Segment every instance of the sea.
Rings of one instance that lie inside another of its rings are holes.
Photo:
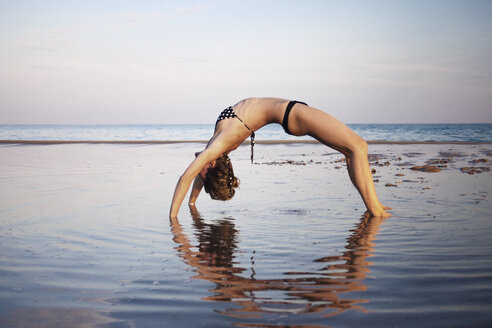
[[[214,124],[137,124],[101,125],[64,125],[0,125],[0,140],[52,140],[75,141],[175,141],[206,140],[210,139],[214,130]],[[492,142],[492,124],[349,124],[347,125],[367,141],[415,141],[438,142]],[[264,127],[256,132],[256,140],[295,140],[300,138],[286,134],[280,125],[272,124]],[[299,139],[311,139],[308,135]]]

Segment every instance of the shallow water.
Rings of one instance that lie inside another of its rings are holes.
[[[214,202],[201,195],[196,208],[182,207],[178,221],[168,222],[168,207],[177,178],[199,145],[93,145],[1,146],[0,154],[0,326],[82,327],[99,325],[109,327],[276,327],[358,327],[362,326],[439,327],[486,326],[492,321],[492,262],[491,171],[470,175],[459,171],[463,167],[491,167],[475,159],[490,159],[491,145],[371,145],[370,150],[380,200],[393,208],[393,217],[383,220],[363,218],[363,206],[348,178],[339,155],[320,145],[261,145],[256,151],[256,165],[249,165],[249,147],[240,147],[232,156],[236,173],[241,179],[241,188],[231,202]],[[451,158],[439,173],[413,172],[409,167]]]
[[[213,134],[214,124],[148,124],[134,125],[130,124],[114,125],[0,125],[0,140],[104,140],[109,141],[120,140],[140,141],[159,140],[208,140]],[[422,141],[492,142],[492,124],[348,124],[350,128],[366,140],[401,141]],[[257,140],[299,140],[299,138],[286,134],[281,126],[276,124],[269,124],[256,132]],[[312,139],[306,136],[300,139]]]

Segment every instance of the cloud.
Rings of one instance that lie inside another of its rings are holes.
[[[91,22],[100,27],[109,27],[124,28],[133,27],[145,24],[158,23],[162,23],[169,20],[192,15],[206,10],[214,6],[216,4],[210,3],[211,4],[197,5],[193,6],[179,7],[172,9],[165,13],[115,13],[92,18],[90,20]]]
[[[367,68],[390,71],[401,72],[424,72],[447,73],[460,73],[464,70],[454,67],[448,67],[436,65],[421,63],[423,64],[412,64],[400,65],[378,64],[365,64],[360,66]]]
[[[169,18],[161,13],[115,13],[91,18],[88,21],[89,23],[85,25],[85,28],[92,29],[117,28],[124,28],[133,27],[145,24],[154,23],[158,23],[163,22]]]
[[[27,49],[32,51],[36,51],[52,53],[60,52],[62,50],[70,47],[76,44],[76,41],[70,37],[78,28],[73,27],[64,27],[60,28],[57,28],[41,30],[37,30],[26,34],[19,39],[18,46],[21,48]]]
[[[176,9],[174,14],[173,17],[174,18],[181,16],[188,16],[198,12],[201,12],[209,8],[214,6],[216,4],[211,3],[210,4],[200,5],[191,6],[185,7],[180,7]]]
[[[202,12],[214,6],[214,2],[209,4],[172,8],[164,12],[151,13],[139,12],[122,12],[92,17],[86,19],[78,24],[47,29],[40,29],[25,35],[20,41],[19,45],[23,48],[27,48],[34,51],[49,52],[58,52],[77,44],[77,39],[76,34],[109,30],[129,29],[140,27],[151,24],[161,24],[167,21],[172,20]]]
[[[218,63],[218,61],[216,60],[206,58],[202,57],[184,56],[181,56],[177,57],[170,57],[170,59],[173,63],[178,64],[184,64],[188,65],[190,64],[209,65],[213,65]]]

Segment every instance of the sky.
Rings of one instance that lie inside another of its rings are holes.
[[[492,123],[492,1],[464,0],[361,1],[309,0],[296,1],[254,0],[181,1],[72,0],[0,0],[0,124],[161,124],[214,123],[221,110],[247,97],[275,97],[300,100],[325,111],[347,123]]]

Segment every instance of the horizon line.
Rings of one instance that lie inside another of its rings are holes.
[[[215,125],[215,123],[0,123],[0,126],[13,126],[30,125],[34,126],[39,125],[70,125],[74,126],[79,125],[87,126],[108,125],[120,126],[123,125],[181,125]],[[372,124],[377,125],[395,125],[399,124],[420,125],[445,124],[452,125],[465,124],[474,125],[492,124],[492,122],[420,122],[422,123],[415,122],[399,123],[395,122],[389,123],[391,122],[381,123],[367,122],[363,123],[359,122],[344,122],[344,124],[351,125],[349,124],[370,125]],[[274,122],[269,124],[275,124]]]
[[[0,140],[0,144],[6,145],[7,144],[13,145],[17,144],[24,145],[47,145],[70,144],[176,144],[183,143],[187,144],[192,143],[208,143],[209,140]],[[492,141],[419,141],[403,140],[399,141],[383,140],[365,140],[369,144],[395,144],[399,145],[420,144],[457,144],[464,145],[487,144],[492,144]],[[256,144],[272,145],[281,144],[320,144],[322,143],[314,139],[310,140],[300,139],[298,140],[255,140]],[[249,145],[249,141],[243,141],[241,145]]]

